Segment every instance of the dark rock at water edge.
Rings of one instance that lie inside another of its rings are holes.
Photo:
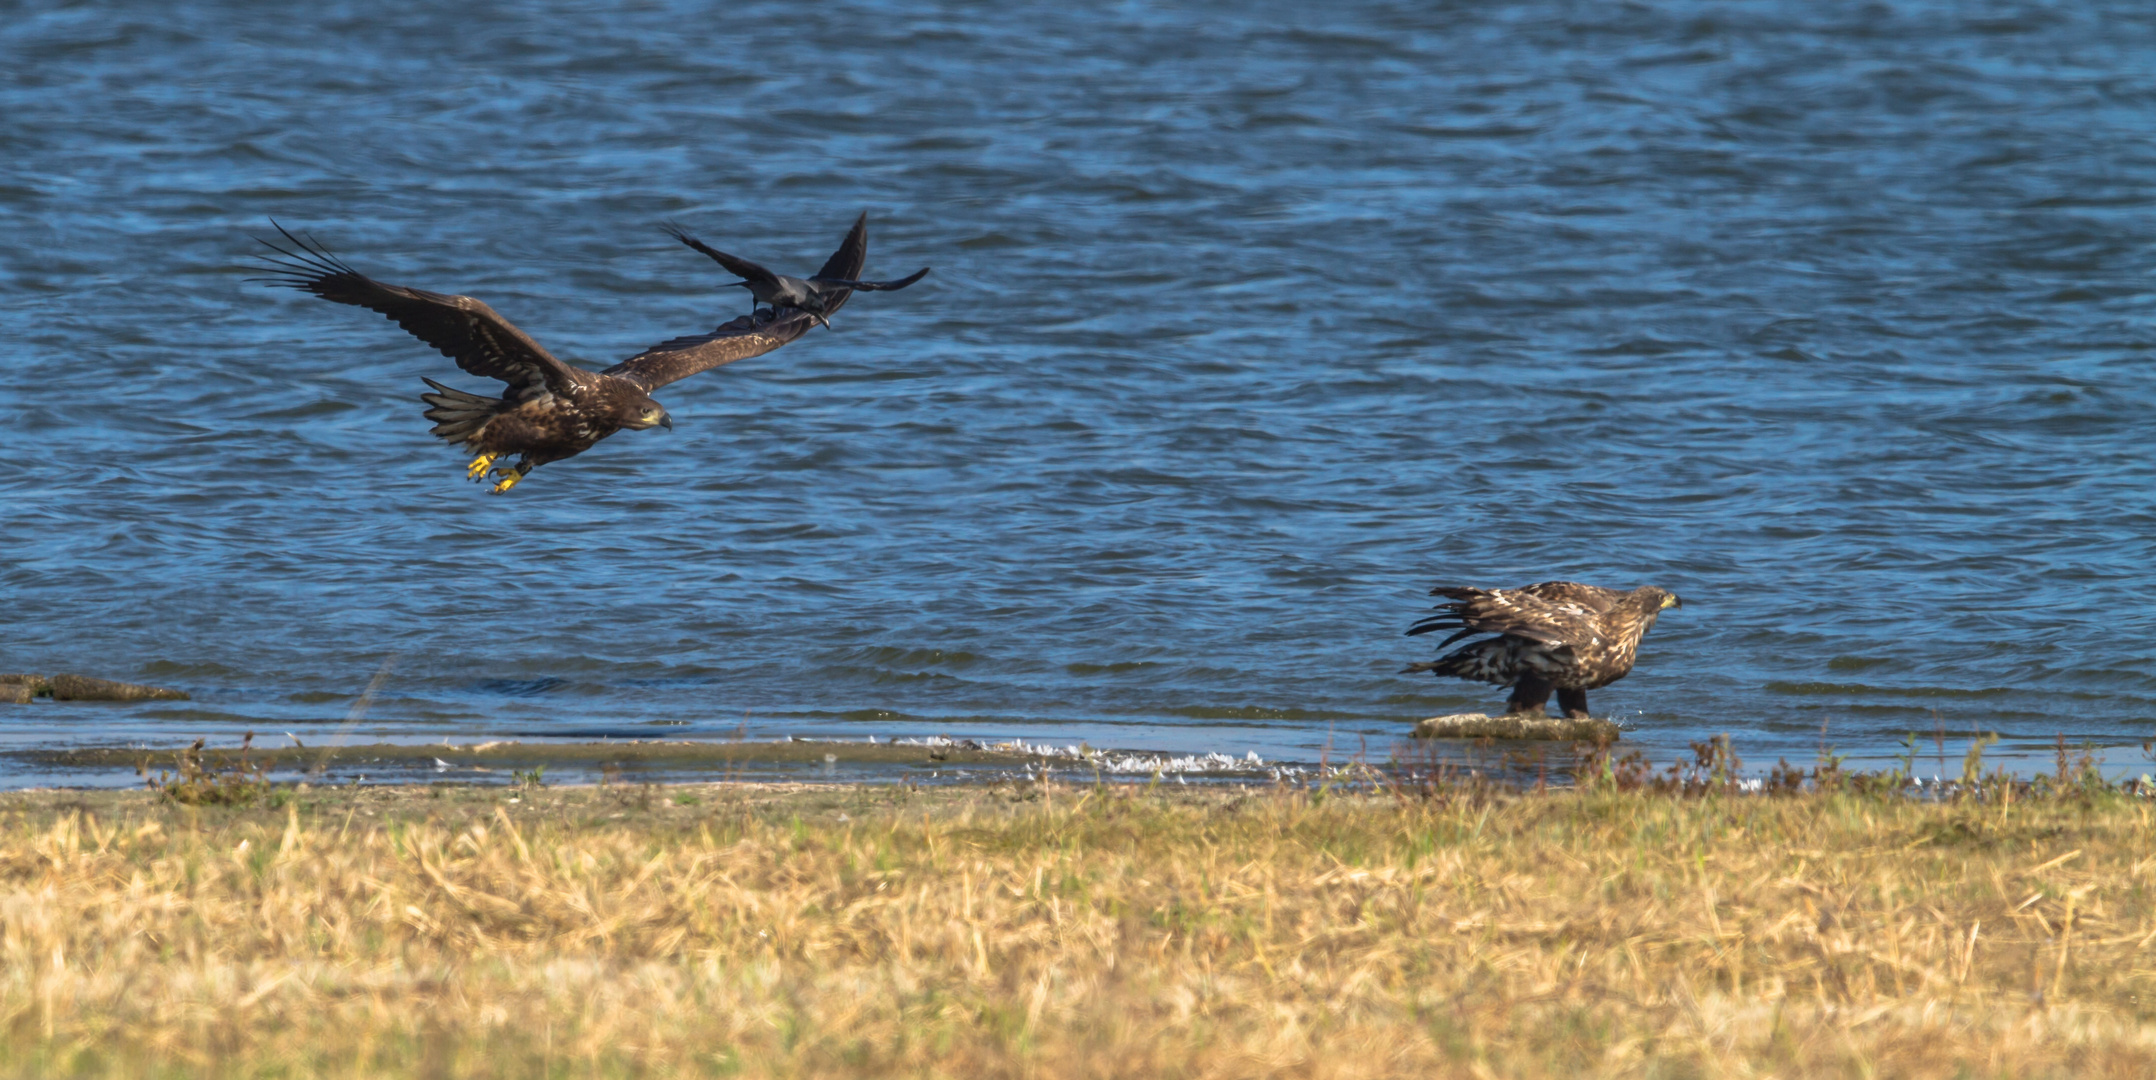
[[[48,677],[34,674],[0,674],[0,703],[26,704],[37,696],[49,696],[58,701],[105,701],[120,702],[189,700],[189,695],[177,690],[62,673]]]
[[[1418,722],[1411,736],[1418,738],[1498,739],[1611,743],[1620,738],[1620,730],[1614,722],[1597,719],[1579,719],[1527,714],[1513,714],[1494,717],[1479,713],[1464,713],[1429,718]]]
[[[189,696],[184,692],[173,689],[121,682],[71,674],[56,674],[49,679],[53,699],[63,701],[115,701],[126,702],[152,700],[188,700]]]
[[[30,704],[39,694],[50,693],[47,681],[43,676],[32,674],[10,674],[0,673],[0,704]]]

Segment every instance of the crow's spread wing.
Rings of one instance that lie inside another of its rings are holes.
[[[815,277],[843,280],[856,278],[865,267],[866,257],[866,212],[864,211],[856,220],[842,244],[818,271]],[[843,296],[827,300],[827,311],[835,312]]]
[[[776,283],[776,276],[773,272],[758,264],[714,249],[689,234],[677,224],[668,222],[661,227],[676,240],[716,261],[729,272],[745,280],[772,283]]]
[[[930,268],[926,267],[906,277],[892,281],[878,282],[842,279],[819,276],[810,279],[820,285],[840,286],[850,290],[869,291],[897,291],[919,281],[929,273]]]

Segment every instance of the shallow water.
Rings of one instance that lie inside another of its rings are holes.
[[[2156,261],[2156,10],[2140,4],[1184,4],[1176,10],[873,4],[472,6],[34,4],[0,23],[0,670],[69,670],[183,686],[185,706],[0,708],[0,745],[163,740],[337,723],[386,657],[394,670],[361,726],[364,737],[944,734],[1299,758],[1390,747],[1412,718],[1497,705],[1502,690],[1395,674],[1430,646],[1401,636],[1437,582],[1659,584],[1681,593],[1629,678],[1590,697],[1656,758],[1722,730],[1754,764],[1834,745],[1864,761],[1892,754],[1904,733],[2004,732],[2003,753],[2090,741],[2138,772],[2156,710],[2149,284]],[[309,231],[380,280],[480,296],[560,354],[593,367],[746,310],[727,276],[659,233],[674,218],[716,245],[797,272],[817,265],[862,208],[871,211],[871,275],[936,269],[908,292],[857,297],[829,332],[666,389],[677,430],[621,434],[496,498],[469,484],[419,416],[420,375],[493,392],[374,314],[242,282],[270,217]]]

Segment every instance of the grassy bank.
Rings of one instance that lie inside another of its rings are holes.
[[[0,796],[0,1072],[10,1075],[337,1076],[919,1075],[932,1076],[2146,1076],[2156,1069],[2156,866],[2148,800],[2111,796],[1950,804],[1853,794],[1685,798],[1642,792],[1329,798],[1266,790],[1175,791],[1029,784],[959,789],[681,787],[284,789],[253,809],[166,805],[140,793],[31,792]]]

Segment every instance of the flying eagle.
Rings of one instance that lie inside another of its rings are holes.
[[[577,455],[618,430],[672,426],[669,414],[650,393],[682,378],[731,362],[770,352],[804,335],[818,319],[807,312],[762,309],[720,325],[710,333],[667,340],[598,373],[566,364],[483,302],[467,296],[441,294],[373,281],[339,260],[311,238],[302,239],[277,224],[291,249],[262,240],[278,257],[262,256],[275,275],[261,280],[379,312],[474,375],[498,379],[508,385],[493,399],[423,379],[435,392],[421,395],[435,436],[476,454],[466,469],[471,481],[500,476],[492,491],[505,493],[537,466]],[[866,263],[866,213],[862,214],[818,277],[852,280]],[[844,289],[823,295],[821,315],[833,314],[848,298]],[[499,459],[517,456],[514,466],[495,465]]]
[[[1542,713],[1553,688],[1566,718],[1589,718],[1586,692],[1622,679],[1633,667],[1640,641],[1664,609],[1683,606],[1676,594],[1652,585],[1627,592],[1571,582],[1544,582],[1513,589],[1488,590],[1440,585],[1430,593],[1450,600],[1406,632],[1413,636],[1437,630],[1455,630],[1438,648],[1481,632],[1500,636],[1471,643],[1437,659],[1409,666],[1402,673],[1420,671],[1513,687],[1506,713]]]

